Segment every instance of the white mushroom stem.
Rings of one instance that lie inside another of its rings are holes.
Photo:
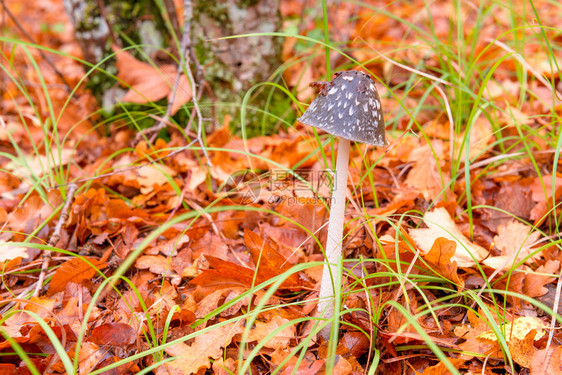
[[[329,319],[333,317],[334,311],[335,298],[339,298],[341,287],[342,274],[338,266],[342,257],[342,246],[346,195],[350,141],[339,137],[339,142],[336,166],[336,170],[331,203],[331,208],[329,220],[327,240],[325,249],[326,261],[324,265],[319,295],[318,312],[320,317]],[[320,331],[320,336],[327,340],[329,338],[332,324],[330,324]]]

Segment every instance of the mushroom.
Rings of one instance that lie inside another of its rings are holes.
[[[341,284],[341,275],[338,271],[338,265],[342,256],[342,246],[350,141],[354,141],[377,146],[387,146],[380,99],[373,80],[370,75],[359,71],[344,71],[336,73],[331,82],[314,82],[309,85],[321,88],[320,93],[298,120],[303,124],[313,126],[339,138],[339,142],[329,220],[327,240],[325,250],[326,262],[323,269],[317,312],[321,316],[329,319],[333,317],[334,309],[335,287],[339,288]],[[331,323],[320,331],[320,336],[327,340],[330,335]]]

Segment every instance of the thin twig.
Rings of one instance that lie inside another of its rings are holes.
[[[5,4],[4,0],[0,0],[4,10],[9,17],[14,23],[16,27],[30,42],[37,45],[37,44],[31,35],[22,27],[13,14]],[[49,66],[53,69],[55,73],[59,78],[64,83],[66,91],[70,92],[73,90],[68,82],[67,82],[62,73],[58,70],[54,64],[41,48],[36,48],[40,54],[45,60]]]
[[[94,180],[105,177],[109,177],[117,174],[134,170],[140,169],[158,162],[171,157],[181,152],[190,148],[196,140],[184,146],[166,155],[150,161],[142,164],[121,169],[106,173],[96,176],[77,180],[72,183],[82,183]],[[66,183],[64,184],[60,184],[56,186],[58,188],[67,185]]]
[[[67,198],[65,204],[62,209],[59,219],[55,227],[55,229],[47,245],[54,248],[60,239],[62,227],[64,223],[68,220],[70,207],[72,203],[74,195],[77,189],[77,185],[73,183],[68,186],[67,194]],[[43,252],[42,263],[41,269],[34,294],[34,296],[38,296],[40,292],[47,273],[48,268],[53,252],[49,250]]]
[[[191,83],[192,99],[198,120],[198,127],[196,140],[201,146],[201,148],[207,161],[207,166],[212,167],[210,159],[204,146],[201,137],[203,125],[203,117],[199,105],[197,95],[197,89],[192,71],[191,72],[190,61],[192,58],[198,68],[198,74],[200,74],[200,68],[195,55],[192,50],[193,46],[191,39],[191,23],[193,16],[193,8],[191,0],[184,0],[184,29],[182,37],[181,46],[182,61],[187,72],[190,83]],[[189,122],[187,126],[191,126]]]
[[[193,9],[191,0],[184,0],[184,28],[180,45],[180,59],[172,89],[168,101],[166,112],[162,119],[154,126],[139,132],[135,138],[135,143],[149,134],[153,134],[149,142],[153,142],[158,132],[166,127],[170,117],[172,108],[176,97],[181,75],[183,71],[181,68],[184,67],[191,85],[192,100],[194,108],[185,129],[186,133],[190,130],[194,116],[195,114],[198,120],[197,137],[186,147],[189,147],[195,143],[199,143],[202,151],[206,159],[208,167],[212,166],[211,162],[201,137],[202,133],[204,119],[199,106],[199,101],[201,97],[201,92],[197,90],[197,84],[191,69],[190,62],[196,66],[197,82],[201,88],[203,85],[203,70],[197,59],[191,39],[191,23],[193,16]]]
[[[552,91],[559,100],[562,100],[562,94],[551,84],[544,78],[542,74],[532,67],[523,57],[523,56],[512,49],[504,43],[498,40],[489,38],[483,39],[487,42],[495,45],[507,52],[513,54],[514,58],[528,71],[540,82],[548,89],[552,90]]]
[[[122,46],[119,39],[115,33],[114,29],[114,25],[111,24],[107,12],[105,5],[102,0],[96,0],[97,4],[99,8],[101,17],[106,24],[107,24],[110,38],[112,39],[112,43],[116,45],[117,47],[121,48]]]

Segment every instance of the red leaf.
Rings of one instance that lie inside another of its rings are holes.
[[[50,282],[47,295],[50,296],[65,289],[66,285],[70,282],[81,284],[86,280],[90,280],[97,274],[97,270],[80,258],[73,258],[63,264],[55,273]],[[86,258],[92,265],[98,269],[103,269],[108,265],[104,262],[100,261],[96,258]]]
[[[88,341],[100,345],[125,346],[131,345],[135,343],[137,336],[136,332],[130,325],[123,323],[107,323],[93,329]]]

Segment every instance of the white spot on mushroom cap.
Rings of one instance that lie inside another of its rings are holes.
[[[326,89],[329,95],[319,95],[311,105],[299,120],[309,125],[315,126],[337,136],[360,142],[377,145],[382,145],[386,143],[384,139],[383,118],[381,111],[381,103],[377,93],[375,85],[370,76],[364,73],[356,71],[347,71],[339,74]]]

